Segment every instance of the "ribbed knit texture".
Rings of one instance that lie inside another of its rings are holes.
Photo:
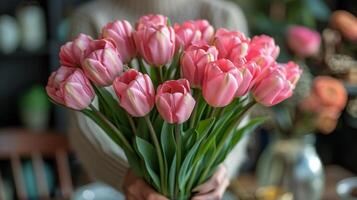
[[[232,30],[238,30],[248,34],[247,24],[244,16],[241,10],[233,3],[222,0],[98,0],[84,5],[77,10],[72,17],[71,26],[71,36],[72,38],[81,33],[89,34],[93,37],[98,37],[101,29],[107,22],[119,19],[125,19],[133,24],[141,16],[147,14],[162,14],[168,16],[173,22],[180,22],[191,19],[206,19],[215,27],[223,27]],[[70,140],[75,150],[86,171],[94,178],[110,185],[119,190],[121,190],[122,181],[128,167],[123,151],[110,140],[100,128],[89,119],[78,113],[75,119],[71,119]],[[225,162],[231,178],[235,175],[239,166],[245,158],[245,149],[247,142],[247,138],[244,138],[228,157]]]

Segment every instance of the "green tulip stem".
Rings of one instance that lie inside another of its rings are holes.
[[[167,195],[166,181],[164,163],[161,147],[159,142],[155,131],[150,119],[149,115],[147,115],[144,117],[150,132],[151,138],[154,143],[159,163],[160,173],[161,191],[164,195]]]
[[[134,151],[133,149],[127,140],[124,136],[122,132],[114,125],[98,110],[91,104],[89,106],[90,108],[97,116],[102,122],[103,123],[108,127],[114,132],[115,132],[123,144],[127,149],[133,153]]]
[[[182,152],[181,131],[181,124],[177,124],[176,126],[175,124],[175,130],[176,148],[176,153],[177,157],[176,162],[176,176],[178,179],[181,166]],[[178,196],[180,192],[179,189],[178,183],[176,182],[177,183],[175,187],[175,196]]]
[[[217,160],[217,157],[220,153],[225,144],[225,143],[228,138],[236,129],[244,116],[256,103],[257,102],[253,100],[247,104],[239,114],[236,119],[238,119],[233,123],[231,123],[227,130],[224,134],[221,140],[220,140],[216,150],[216,154],[211,157],[202,174],[198,182],[198,184],[201,184],[206,180],[207,176],[216,160]]]
[[[201,95],[201,91],[198,89],[196,90],[194,90],[194,92],[195,106],[193,112],[190,118],[190,128],[193,128],[195,125],[197,116],[197,112],[199,104],[199,99]]]
[[[131,116],[126,112],[125,112],[127,117],[132,130],[135,135],[137,134],[137,133],[134,121],[132,117],[133,116]]]
[[[210,118],[214,117],[220,112],[221,108],[217,107],[212,107],[211,113],[210,114]]]
[[[157,73],[159,84],[163,83],[164,80],[163,69],[164,66],[158,66],[160,67],[156,67]]]
[[[196,122],[197,113],[198,105],[198,104],[196,100],[196,104],[193,111],[190,122],[190,128],[193,128]]]

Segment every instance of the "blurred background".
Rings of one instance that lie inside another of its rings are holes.
[[[280,105],[270,109],[257,109],[251,114],[271,116],[269,121],[252,133],[249,146],[247,159],[237,178],[231,185],[227,199],[345,199],[346,195],[353,199],[357,199],[357,179],[347,179],[357,175],[357,45],[357,2],[353,0],[230,0],[241,7],[248,21],[250,35],[263,34],[272,36],[280,47],[279,61],[295,60],[304,69],[304,73],[298,85],[296,94],[292,98]],[[58,55],[60,47],[68,40],[71,14],[81,5],[90,0],[40,0],[36,1],[18,0],[0,0],[0,7],[0,195],[0,199],[17,199],[23,194],[29,199],[100,199],[97,193],[112,193],[114,200],[119,195],[116,191],[92,180],[81,167],[71,149],[66,136],[68,128],[68,116],[65,110],[49,102],[44,89],[49,74],[59,66]]]

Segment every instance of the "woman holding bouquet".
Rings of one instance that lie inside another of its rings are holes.
[[[159,13],[168,16],[176,22],[182,22],[189,19],[206,19],[211,22],[213,26],[227,28],[231,30],[239,30],[247,35],[247,25],[244,17],[240,9],[234,4],[220,0],[151,0],[103,0],[89,3],[79,8],[72,18],[71,31],[72,38],[81,33],[87,34],[93,37],[98,37],[104,25],[108,22],[116,20],[126,19],[132,23],[142,15],[152,13]],[[128,200],[155,199],[155,200],[166,199],[166,197],[160,195],[143,180],[138,178],[129,168],[123,151],[108,138],[103,134],[101,129],[94,124],[90,119],[86,119],[83,114],[76,114],[71,121],[73,126],[70,134],[70,138],[78,156],[85,168],[93,177],[110,185],[119,190],[124,192]],[[225,190],[229,183],[229,177],[234,177],[236,171],[239,165],[244,159],[244,152],[247,139],[244,139],[232,152],[226,160],[227,165],[221,165],[210,179],[195,189],[196,194],[193,199],[198,200],[221,199]],[[130,53],[126,52],[123,59],[130,58]],[[209,34],[210,29],[206,30]]]

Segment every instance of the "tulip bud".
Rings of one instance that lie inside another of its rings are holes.
[[[78,68],[76,68],[61,66],[57,71],[53,72],[49,78],[46,88],[47,93],[50,98],[57,103],[72,109],[78,110],[82,110],[89,106],[95,96],[93,89],[89,81],[85,76],[82,70]]]
[[[147,15],[140,17],[138,21],[136,26],[136,30],[139,30],[145,27],[150,26],[157,26],[162,25],[167,26],[169,21],[168,22],[168,17],[161,15],[156,15],[150,14],[152,15]]]
[[[156,106],[158,111],[163,119],[169,123],[174,124],[180,124],[188,120],[193,110],[195,105],[195,99],[191,96],[189,82],[185,79],[180,79],[178,80],[173,80],[167,81],[162,84],[158,86],[156,97]]]
[[[154,105],[155,97],[155,93],[153,84],[150,78],[147,74],[143,74],[134,69],[130,69],[122,74],[122,75],[116,78],[113,83],[113,87],[115,92],[118,97],[120,106],[126,110],[131,116],[137,117],[141,117],[147,115],[152,109]]]
[[[92,39],[90,36],[84,34],[80,34],[77,38],[72,41],[67,43],[61,47],[59,55],[60,59],[60,63],[62,66],[75,67],[81,67],[82,61],[84,59],[86,50],[89,46]]]
[[[195,20],[197,21],[189,20],[191,21],[186,21],[180,25],[181,24],[175,24],[174,27],[176,38],[176,52],[182,46],[184,50],[185,49],[195,42],[197,41],[201,41],[210,42],[213,36],[214,32],[214,31],[213,27],[209,24],[207,20]]]
[[[249,38],[247,38],[243,33],[236,31],[238,32],[229,31],[225,29],[221,28],[219,29],[218,29],[215,35],[214,44],[218,50],[219,52],[218,58],[221,59],[223,58],[228,59],[233,62],[236,66],[238,66],[246,62],[245,56],[247,55],[248,50]]]
[[[290,81],[290,82],[293,86],[294,89],[302,73],[302,69],[295,63],[291,61],[287,62],[289,63],[284,64],[280,64],[280,69],[285,73],[286,77],[286,79]]]
[[[90,52],[88,52],[88,55],[84,61],[83,65],[83,69],[87,77],[96,84],[100,86],[107,86],[111,85],[114,79],[121,73],[123,69],[123,65],[121,61],[114,45],[110,41],[102,39],[103,40],[97,40],[92,42],[91,45]]]
[[[202,37],[201,35],[202,40],[206,41],[206,42],[210,43],[213,38],[214,34],[214,29],[212,25],[206,20],[195,20],[194,23],[198,30],[200,30]]]
[[[136,50],[134,41],[133,36],[133,32],[132,27],[128,21],[124,20],[120,21],[116,20],[105,25],[102,30],[102,38],[107,39],[105,38],[109,38],[113,40],[114,42],[118,52],[123,62],[129,62],[136,54]]]
[[[272,106],[277,104],[290,97],[292,94],[293,89],[294,89],[302,71],[300,70],[298,65],[291,64],[285,64],[290,66],[286,69],[284,69],[285,65],[279,64],[276,64],[268,68],[260,75],[259,79],[255,85],[252,89],[253,95],[256,101],[266,106]]]
[[[208,104],[214,107],[223,107],[229,104],[233,99],[237,90],[240,85],[242,81],[242,75],[238,68],[234,66],[232,62],[226,59],[221,59],[216,61],[215,61],[208,64],[204,73],[203,86],[202,90],[204,99],[206,100]]]
[[[318,53],[320,47],[321,39],[320,34],[317,32],[306,27],[300,26],[290,26],[288,30],[287,41],[290,48],[295,54],[301,57],[308,57]]]
[[[243,78],[242,82],[239,86],[236,92],[235,96],[238,97],[246,95],[253,86],[258,76],[259,74],[260,76],[260,69],[258,65],[254,62],[249,62],[238,68],[239,69],[241,73]]]
[[[278,57],[280,50],[279,46],[276,45],[274,39],[266,35],[261,35],[259,36],[254,36],[249,45],[249,48],[247,57],[246,57],[248,61],[249,61],[258,57],[263,56],[269,56],[273,58],[274,60]]]
[[[135,32],[134,33],[134,38],[135,42],[138,52],[145,60],[148,64],[157,66],[161,66],[168,63],[172,60],[174,54],[175,48],[175,35],[174,31],[172,27],[161,25],[156,26],[149,26],[143,27]]]
[[[183,78],[186,78],[190,83],[192,87],[201,88],[202,86],[203,78],[205,70],[207,64],[213,61],[217,60],[218,51],[215,47],[206,45],[201,45],[199,46],[192,46],[187,49],[183,54],[182,58],[181,59],[181,70]]]

